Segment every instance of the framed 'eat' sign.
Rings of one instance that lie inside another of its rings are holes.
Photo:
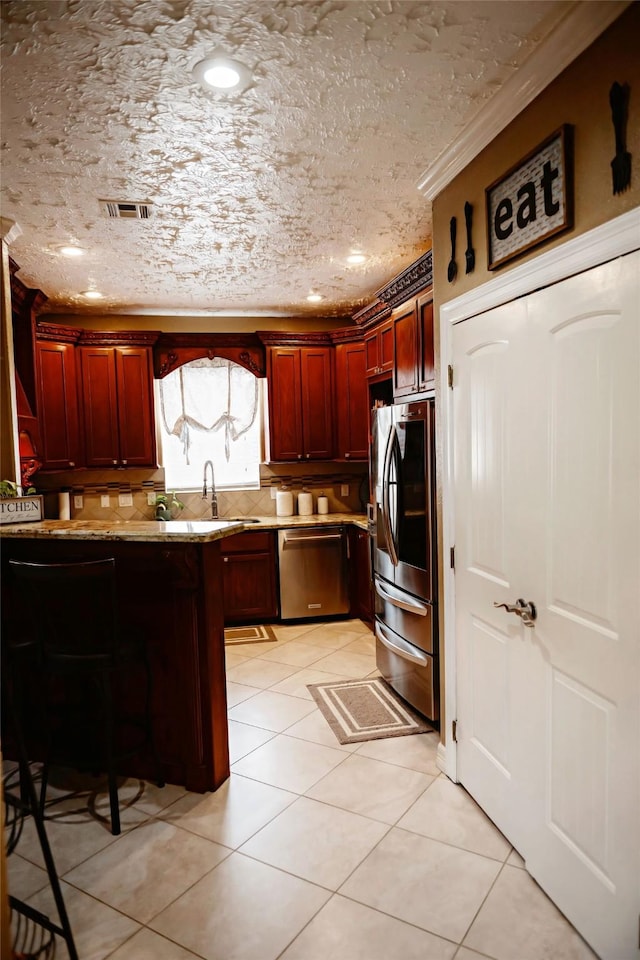
[[[485,190],[488,239],[488,269],[493,270],[538,245],[573,226],[573,171],[572,126],[564,125]]]

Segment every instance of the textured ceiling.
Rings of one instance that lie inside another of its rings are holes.
[[[48,312],[344,316],[372,301],[374,292],[431,247],[430,208],[415,183],[572,6],[565,2],[362,2],[358,0],[238,0],[215,3],[208,0],[5,0],[2,4],[2,215],[23,230],[10,248],[24,281],[49,295]],[[228,98],[204,91],[191,75],[192,66],[218,46],[253,69],[253,82],[244,93]],[[100,209],[100,200],[151,202],[153,211],[149,220],[109,220]],[[75,241],[88,251],[80,261],[64,259],[58,246]],[[370,257],[365,265],[349,268],[345,258],[357,247]],[[90,306],[79,294],[94,287],[106,297]],[[326,298],[318,305],[305,301],[312,289]]]

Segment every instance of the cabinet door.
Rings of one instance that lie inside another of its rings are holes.
[[[418,392],[419,343],[416,304],[414,299],[397,310],[392,318],[394,347],[393,386],[394,398],[412,395]]]
[[[346,343],[337,345],[335,349],[336,375],[336,413],[338,446],[337,455],[339,459],[368,460],[369,406],[365,366],[366,360],[364,343]]]
[[[349,532],[350,553],[352,560],[350,566],[351,614],[369,623],[373,621],[373,602],[371,578],[369,534],[366,530],[351,528]]]
[[[120,463],[125,466],[156,466],[155,423],[153,409],[152,374],[151,350],[145,347],[117,347],[115,351],[119,440],[119,455]]]
[[[274,347],[269,350],[269,366],[268,381],[270,425],[270,460],[297,460],[302,458],[303,450],[301,400],[300,348]]]
[[[233,553],[223,556],[224,623],[250,622],[257,623],[277,617],[277,599],[275,573],[275,558],[272,552],[264,553]]]
[[[80,440],[75,348],[72,343],[59,343],[45,340],[36,342],[36,365],[38,416],[41,435],[43,464],[44,468],[61,470],[75,467],[79,460]]]
[[[417,312],[420,349],[420,364],[418,372],[418,390],[423,392],[435,389],[434,338],[433,307],[433,297],[431,293],[417,300]]]
[[[392,371],[394,355],[393,332],[393,326],[391,321],[386,321],[369,334],[365,339],[366,373],[367,377],[377,376],[383,373]]]
[[[301,363],[303,450],[305,459],[331,459],[334,453],[333,356],[333,347],[301,347],[300,351]]]
[[[119,444],[115,354],[113,347],[80,347],[83,418],[86,467],[108,467],[119,464]]]

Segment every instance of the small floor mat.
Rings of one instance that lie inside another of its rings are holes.
[[[224,633],[224,639],[225,645],[246,644],[260,642],[275,642],[277,639],[272,629],[269,625],[260,625],[256,626],[242,626],[225,628]]]
[[[369,678],[362,680],[348,680],[306,685],[338,740],[342,744],[435,731],[433,727],[394,692],[382,678]]]

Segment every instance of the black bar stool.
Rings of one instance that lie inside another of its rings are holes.
[[[40,803],[44,810],[50,765],[54,764],[107,775],[110,804],[111,832],[115,835],[121,833],[117,780],[123,760],[147,748],[155,759],[158,785],[164,785],[154,742],[150,714],[151,700],[151,673],[144,638],[127,637],[118,621],[115,558],[98,560],[58,563],[41,563],[10,560],[9,566],[24,603],[24,627],[27,634],[11,643],[21,656],[23,670],[30,646],[34,655],[30,659],[31,680],[37,685],[40,701],[38,713],[43,764]]]

